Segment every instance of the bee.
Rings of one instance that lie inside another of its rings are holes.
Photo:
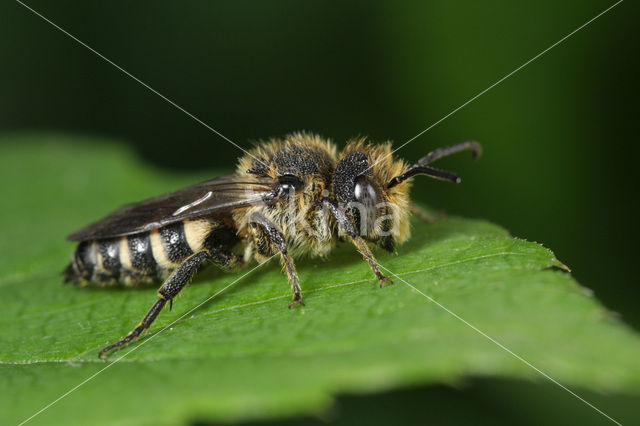
[[[324,256],[340,241],[349,240],[363,256],[380,284],[391,281],[382,273],[370,248],[376,246],[390,252],[410,237],[410,213],[424,214],[409,200],[410,179],[419,174],[459,184],[461,178],[455,173],[434,168],[428,165],[444,156],[470,149],[476,159],[481,153],[481,146],[476,142],[470,141],[435,150],[411,165],[392,157],[391,143],[373,144],[362,138],[350,141],[339,154],[333,142],[309,133],[294,133],[280,139],[271,139],[261,143],[239,160],[235,173],[196,184],[174,192],[125,206],[104,218],[68,236],[69,240],[79,242],[71,262],[64,271],[65,281],[85,285],[92,283],[105,286],[117,283],[132,286],[159,281],[163,282],[157,293],[158,299],[136,327],[122,339],[102,349],[98,356],[103,359],[108,352],[127,345],[150,327],[167,303],[171,306],[173,300],[205,262],[212,263],[224,270],[234,270],[253,260],[263,262],[278,253],[291,287],[293,301],[288,306],[303,305],[301,287],[293,258],[303,255]]]

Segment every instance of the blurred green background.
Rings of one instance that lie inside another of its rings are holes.
[[[251,146],[250,141],[298,130],[316,131],[341,145],[352,136],[365,135],[375,141],[392,140],[399,146],[614,3],[605,1],[553,2],[323,2],[83,2],[30,0],[27,4],[243,147]],[[481,140],[486,155],[475,165],[465,156],[446,160],[440,166],[460,172],[465,182],[458,186],[417,178],[413,193],[416,200],[457,215],[485,218],[504,226],[517,236],[543,243],[573,270],[574,276],[622,319],[638,329],[640,321],[636,242],[640,236],[636,224],[634,166],[639,156],[636,129],[639,108],[637,6],[626,1],[398,151],[398,155],[412,161],[436,147],[469,139]],[[209,169],[232,166],[240,151],[14,1],[0,4],[0,132],[36,131],[107,136],[134,148],[144,160],[162,169]],[[504,384],[479,380],[460,393],[436,388],[392,393],[384,399],[400,403],[405,413],[428,408],[424,399],[449,400],[453,406]],[[344,412],[363,419],[380,396],[362,400],[343,399]],[[528,385],[511,384],[522,392],[509,392],[513,405],[533,404]],[[477,413],[487,419],[513,420],[498,403]],[[557,389],[557,395],[573,414],[580,403]],[[597,423],[594,412],[579,407],[578,413]]]

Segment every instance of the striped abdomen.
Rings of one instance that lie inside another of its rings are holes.
[[[109,284],[120,282],[128,285],[163,280],[189,256],[201,250],[205,245],[209,236],[219,225],[206,220],[187,220],[147,232],[107,239],[84,241],[78,245],[71,263],[65,271],[66,280],[78,283],[92,282],[102,284]]]

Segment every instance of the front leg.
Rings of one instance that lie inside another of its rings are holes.
[[[323,199],[323,203],[333,215],[338,225],[339,230],[347,235],[349,239],[363,256],[378,279],[381,288],[385,282],[392,284],[392,281],[381,273],[379,266],[373,254],[363,238],[357,234],[353,225],[346,215],[343,210],[338,207],[335,203],[327,199]]]
[[[349,236],[350,241],[355,245],[359,252],[363,255],[364,259],[368,262],[370,267],[376,276],[378,280],[380,288],[386,282],[390,284],[394,284],[392,280],[382,274],[375,258],[373,254],[366,243],[361,237],[357,236],[354,237],[350,235]]]
[[[274,224],[262,215],[257,213],[251,216],[251,222],[259,227],[269,240],[271,244],[277,248],[281,254],[281,259],[287,274],[293,294],[293,301],[289,304],[289,308],[296,305],[303,305],[301,293],[301,289],[297,272],[293,260],[288,251],[288,248],[284,237]]]

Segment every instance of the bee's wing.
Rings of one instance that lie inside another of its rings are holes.
[[[140,202],[126,205],[122,207],[103,219],[90,225],[83,229],[68,236],[67,240],[78,241],[115,237],[148,231],[172,223],[191,218],[204,216],[216,212],[228,211],[253,205],[264,204],[263,197],[273,190],[275,181],[269,178],[247,178],[228,175],[211,180],[199,183],[168,194],[163,195]]]

